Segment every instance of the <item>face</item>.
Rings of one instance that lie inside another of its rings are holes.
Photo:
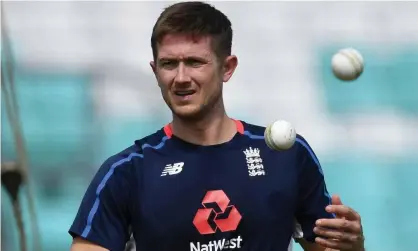
[[[229,56],[222,60],[218,59],[212,48],[210,37],[204,37],[194,38],[184,35],[166,35],[158,46],[158,54],[155,62],[151,62],[151,66],[161,89],[162,95],[165,101],[174,114],[180,118],[191,119],[202,116],[215,107],[217,103],[222,102],[222,89],[223,83],[228,81],[231,77],[237,65],[237,58],[234,56]]]

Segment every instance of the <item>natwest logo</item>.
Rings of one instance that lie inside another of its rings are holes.
[[[238,225],[241,220],[242,216],[241,215],[234,205],[229,205],[230,201],[226,194],[221,190],[214,190],[212,191],[208,191],[202,201],[202,205],[204,208],[198,210],[194,218],[193,223],[200,234],[204,235],[209,234],[215,233],[218,229],[223,232],[233,231],[237,229]]]
[[[242,238],[239,235],[237,238],[217,240],[210,241],[208,244],[203,244],[199,242],[195,243],[190,243],[190,250],[193,251],[212,251],[227,250],[240,249],[241,247]]]

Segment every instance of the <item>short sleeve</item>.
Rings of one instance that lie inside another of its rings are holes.
[[[123,250],[130,236],[129,229],[130,221],[129,204],[128,206],[131,188],[131,183],[130,164],[128,158],[124,159],[119,157],[119,159],[111,158],[106,161],[99,169],[89,186],[84,196],[74,221],[68,232],[74,237],[78,236],[102,247],[114,251]]]
[[[317,219],[324,218],[334,218],[334,215],[325,211],[325,209],[331,202],[331,198],[327,190],[323,172],[320,164],[316,156],[311,148],[304,138],[298,135],[297,139],[298,149],[298,156],[300,165],[298,199],[296,214],[295,232],[294,237],[295,239],[302,238],[310,242],[314,242],[316,237],[317,237],[313,231]]]

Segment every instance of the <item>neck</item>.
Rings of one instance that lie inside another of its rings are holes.
[[[213,109],[213,111],[202,118],[197,120],[186,120],[181,118],[174,115],[172,123],[172,128],[174,135],[184,140],[193,144],[202,145],[214,145],[224,143],[230,141],[234,136],[237,132],[236,124],[232,119],[228,117],[224,109]]]

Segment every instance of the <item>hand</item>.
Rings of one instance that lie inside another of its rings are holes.
[[[321,219],[317,221],[314,230],[316,234],[326,238],[317,237],[315,240],[318,244],[331,250],[358,251],[364,251],[364,239],[360,215],[353,209],[342,204],[340,197],[337,194],[332,197],[332,204],[326,207],[327,212],[336,214],[336,219]]]

